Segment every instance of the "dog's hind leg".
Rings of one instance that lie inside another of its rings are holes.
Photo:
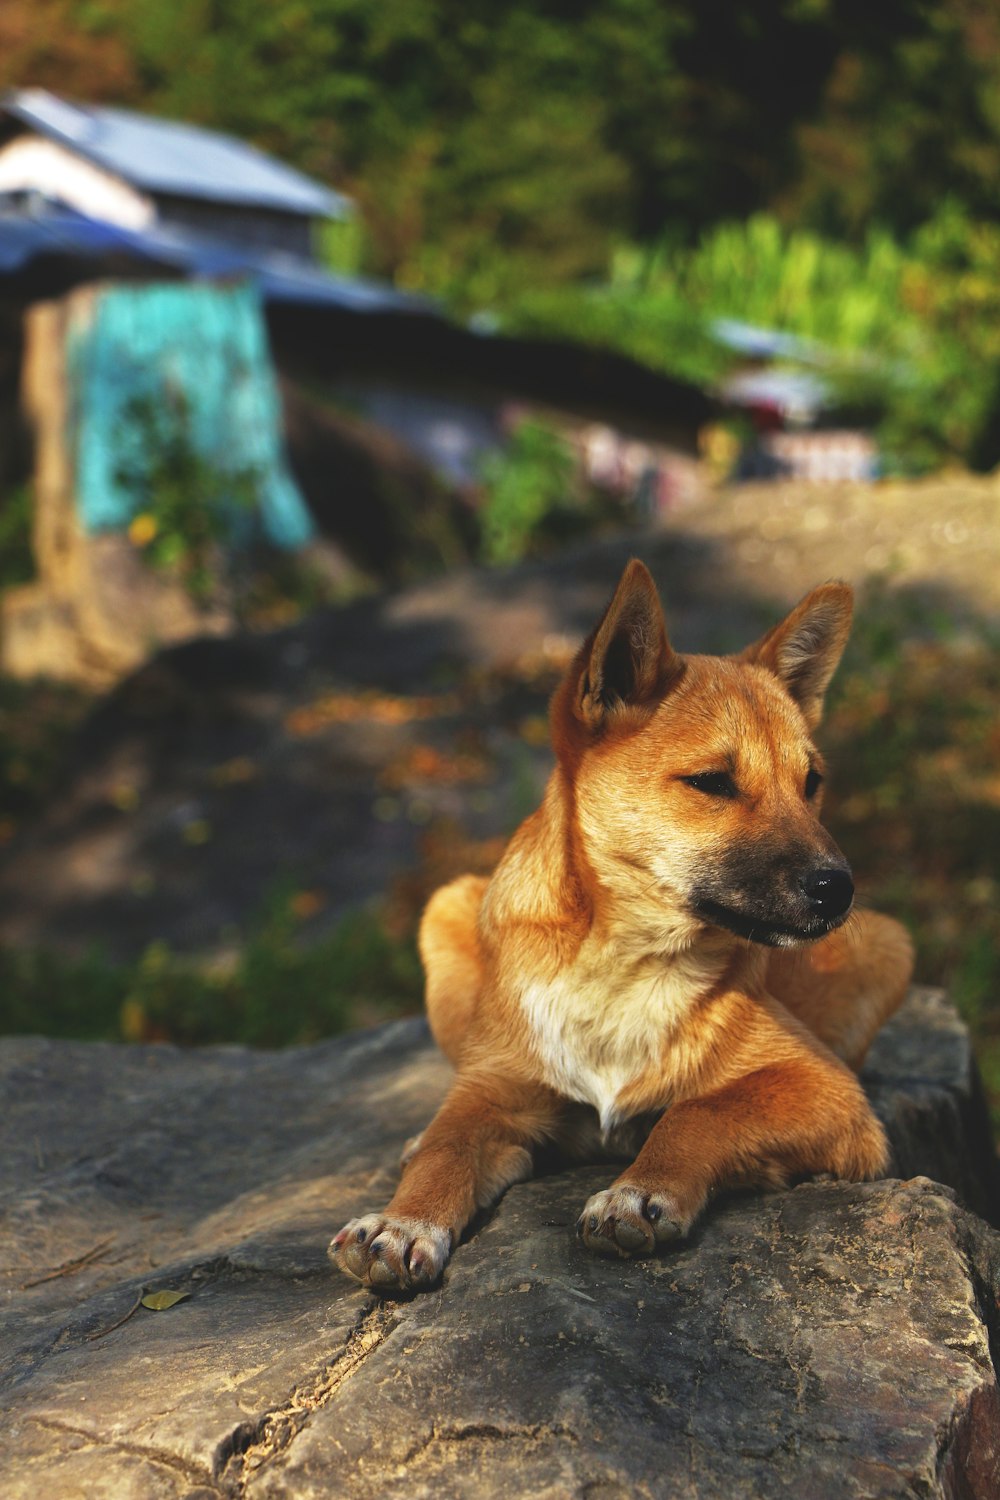
[[[869,911],[857,911],[843,927],[819,942],[801,948],[774,950],[769,957],[767,990],[854,1070],[860,1067],[876,1033],[903,1000],[912,974],[913,956],[911,940],[903,927],[891,918]]]
[[[439,889],[430,899],[420,925],[419,947],[426,978],[426,1010],[432,1034],[446,1056],[457,1067],[483,984],[483,969],[478,933],[478,917],[487,882],[486,878],[466,875]]]

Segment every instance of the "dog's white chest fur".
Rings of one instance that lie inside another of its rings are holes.
[[[521,1004],[532,1031],[545,1082],[569,1100],[589,1104],[598,1112],[602,1130],[607,1133],[622,1117],[616,1103],[623,1089],[660,1061],[668,1038],[704,986],[704,966],[676,957],[665,963],[651,964],[616,975],[615,965],[576,966],[549,982],[536,982],[525,987]]]

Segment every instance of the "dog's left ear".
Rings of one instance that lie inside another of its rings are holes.
[[[803,598],[787,617],[739,655],[739,660],[759,664],[775,674],[801,709],[810,730],[814,730],[821,721],[825,692],[841,658],[850,632],[854,591],[844,582],[830,582],[816,588]]]

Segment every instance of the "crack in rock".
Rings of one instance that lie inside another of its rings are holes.
[[[41,1415],[29,1413],[26,1419],[36,1426],[82,1440],[86,1447],[122,1453],[171,1470],[194,1484],[215,1494],[222,1494],[215,1477],[210,1472],[175,1453],[155,1446],[150,1447],[118,1437],[105,1437],[98,1433]]]
[[[307,1383],[297,1386],[283,1406],[272,1410],[256,1421],[240,1424],[218,1447],[213,1468],[215,1480],[229,1500],[241,1500],[251,1478],[280,1453],[286,1450],[312,1414],[327,1405],[344,1385],[388,1338],[398,1325],[400,1317],[397,1307],[378,1301],[365,1306],[340,1355]]]

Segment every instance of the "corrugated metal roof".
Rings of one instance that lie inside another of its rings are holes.
[[[710,324],[710,331],[717,340],[737,352],[753,358],[790,358],[808,362],[821,362],[825,352],[816,342],[796,335],[754,325],[732,318],[717,318]]]
[[[143,238],[128,230],[71,213],[52,213],[39,218],[30,215],[4,212],[0,205],[0,276],[17,274],[40,256],[69,257],[91,261],[123,253],[145,260],[157,260],[156,255]]]
[[[0,113],[63,145],[145,192],[260,207],[304,216],[344,218],[351,212],[350,200],[239,140],[198,126],[146,116],[118,108],[71,104],[39,88],[9,92],[0,103]]]
[[[0,199],[0,277],[17,274],[38,258],[53,257],[91,262],[124,257],[199,277],[247,277],[257,284],[266,302],[333,307],[360,312],[426,313],[439,311],[429,300],[368,279],[332,275],[293,256],[247,251],[203,236],[155,226],[140,231],[89,219],[70,211],[49,211],[38,215],[4,211]]]

